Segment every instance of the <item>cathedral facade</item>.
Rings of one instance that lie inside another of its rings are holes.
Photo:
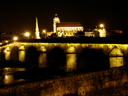
[[[55,14],[55,16],[53,20],[53,32],[57,34],[55,35],[58,35],[58,37],[65,37],[70,36],[68,37],[73,36],[75,36],[73,35],[79,31],[83,31],[84,29],[82,25],[81,26],[80,22],[60,22],[60,20],[57,16],[57,14]]]

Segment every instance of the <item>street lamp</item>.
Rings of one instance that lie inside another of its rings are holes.
[[[100,27],[103,28],[105,26],[102,24],[100,24]]]
[[[45,39],[46,37],[46,30],[44,28],[43,32],[45,35]]]
[[[26,32],[25,35],[26,36],[28,37],[29,40],[29,34],[30,36],[29,32]]]
[[[43,33],[46,33],[46,30],[43,30]]]
[[[8,40],[6,40],[6,43],[8,43]]]
[[[18,40],[18,37],[14,37],[13,39],[14,41]]]

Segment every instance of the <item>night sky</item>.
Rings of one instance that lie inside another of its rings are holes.
[[[39,23],[39,28],[41,32],[43,29],[47,29],[47,31],[52,31],[53,23],[53,19],[56,13],[58,16],[59,17],[61,22],[81,22],[85,29],[88,28],[92,28],[97,25],[97,26],[101,23],[105,24],[106,29],[118,29],[122,30],[128,28],[128,7],[127,0],[112,0],[108,1],[104,0],[0,0],[0,32],[6,31],[9,32],[13,32],[17,31],[20,32],[24,32],[28,31],[33,32],[35,31],[35,17],[38,17]]]

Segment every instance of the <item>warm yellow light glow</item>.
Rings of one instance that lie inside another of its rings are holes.
[[[7,39],[6,42],[7,43],[8,43]]]
[[[99,32],[99,37],[106,37],[106,30],[104,29],[100,29],[98,30]]]
[[[104,25],[102,24],[100,24],[100,27],[104,27]]]
[[[10,75],[5,75],[4,79],[4,83],[7,84],[11,83],[12,81],[13,83],[14,78],[12,74],[11,75],[9,74]]]
[[[47,51],[45,47],[46,46],[41,46],[40,50],[43,52],[46,52]]]
[[[109,55],[110,56],[123,56],[123,54],[120,49],[116,48],[114,48]]]
[[[3,44],[1,43],[0,43],[1,46]]]
[[[31,33],[27,32],[26,31],[25,36],[29,37],[27,38],[29,39],[30,34]]]
[[[80,28],[82,32],[83,28],[82,26],[77,26],[79,27],[57,27],[57,32],[60,32],[59,34],[58,34],[60,38],[61,33],[60,35],[61,32],[60,30],[61,30],[65,33],[62,35],[67,36],[74,36],[74,33],[77,33],[77,31],[80,31]]]
[[[25,36],[29,36],[30,35],[28,31],[27,33],[26,31]]]
[[[4,53],[8,52],[6,51],[8,50],[4,50]]]
[[[123,54],[119,48],[117,47],[115,47],[111,52],[109,55],[110,56],[109,60],[110,58],[110,68],[118,67],[123,66]]]
[[[13,39],[14,41],[18,40],[18,37],[14,37]]]
[[[71,71],[76,70],[76,54],[68,54],[66,55],[67,65],[67,72],[73,72]]]
[[[45,33],[46,31],[44,28],[43,32]]]
[[[35,39],[41,39],[39,30],[38,25],[38,18],[36,16],[36,27],[35,32],[36,30],[35,35]]]
[[[74,47],[75,46],[72,46],[68,48],[67,52],[70,53],[75,53],[76,51]]]
[[[25,58],[25,50],[20,50],[19,53],[19,61],[24,62]]]
[[[118,67],[123,66],[123,57],[110,57],[110,68]]]

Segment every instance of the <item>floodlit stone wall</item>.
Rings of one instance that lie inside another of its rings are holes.
[[[119,87],[128,82],[128,80],[127,71],[126,73],[127,68],[126,66],[122,66],[124,67],[110,69],[108,70],[101,71],[95,72],[86,73],[76,74],[70,74],[66,76],[54,76],[53,79],[47,79],[36,81],[23,83],[21,84],[14,85],[2,87],[0,89],[0,96],[70,96],[67,94],[76,94],[79,96],[84,96],[90,94],[90,92],[97,91],[114,87],[114,88]],[[108,90],[108,92],[110,91],[112,90]]]
[[[51,43],[33,42],[14,42],[7,45],[0,46],[0,61],[5,60],[13,60],[18,61],[25,62],[27,61],[26,57],[27,58],[26,54],[31,47],[33,47],[37,50],[34,52],[39,54],[38,55],[36,59],[38,59],[36,63],[37,63],[40,68],[44,68],[47,67],[47,59],[48,53],[54,49],[54,48],[58,47],[65,51],[63,52],[66,53],[66,62],[67,70],[77,70],[77,66],[76,68],[78,58],[77,57],[78,54],[81,54],[83,49],[94,49],[98,51],[105,53],[103,54],[109,57],[108,63],[109,61],[110,68],[119,67],[128,64],[127,61],[128,63],[127,57],[128,59],[128,45],[126,44],[107,44],[89,43]],[[93,53],[89,55],[94,55]],[[32,50],[31,54],[33,52]],[[100,57],[99,58],[100,60]],[[71,62],[72,61],[74,62]]]

